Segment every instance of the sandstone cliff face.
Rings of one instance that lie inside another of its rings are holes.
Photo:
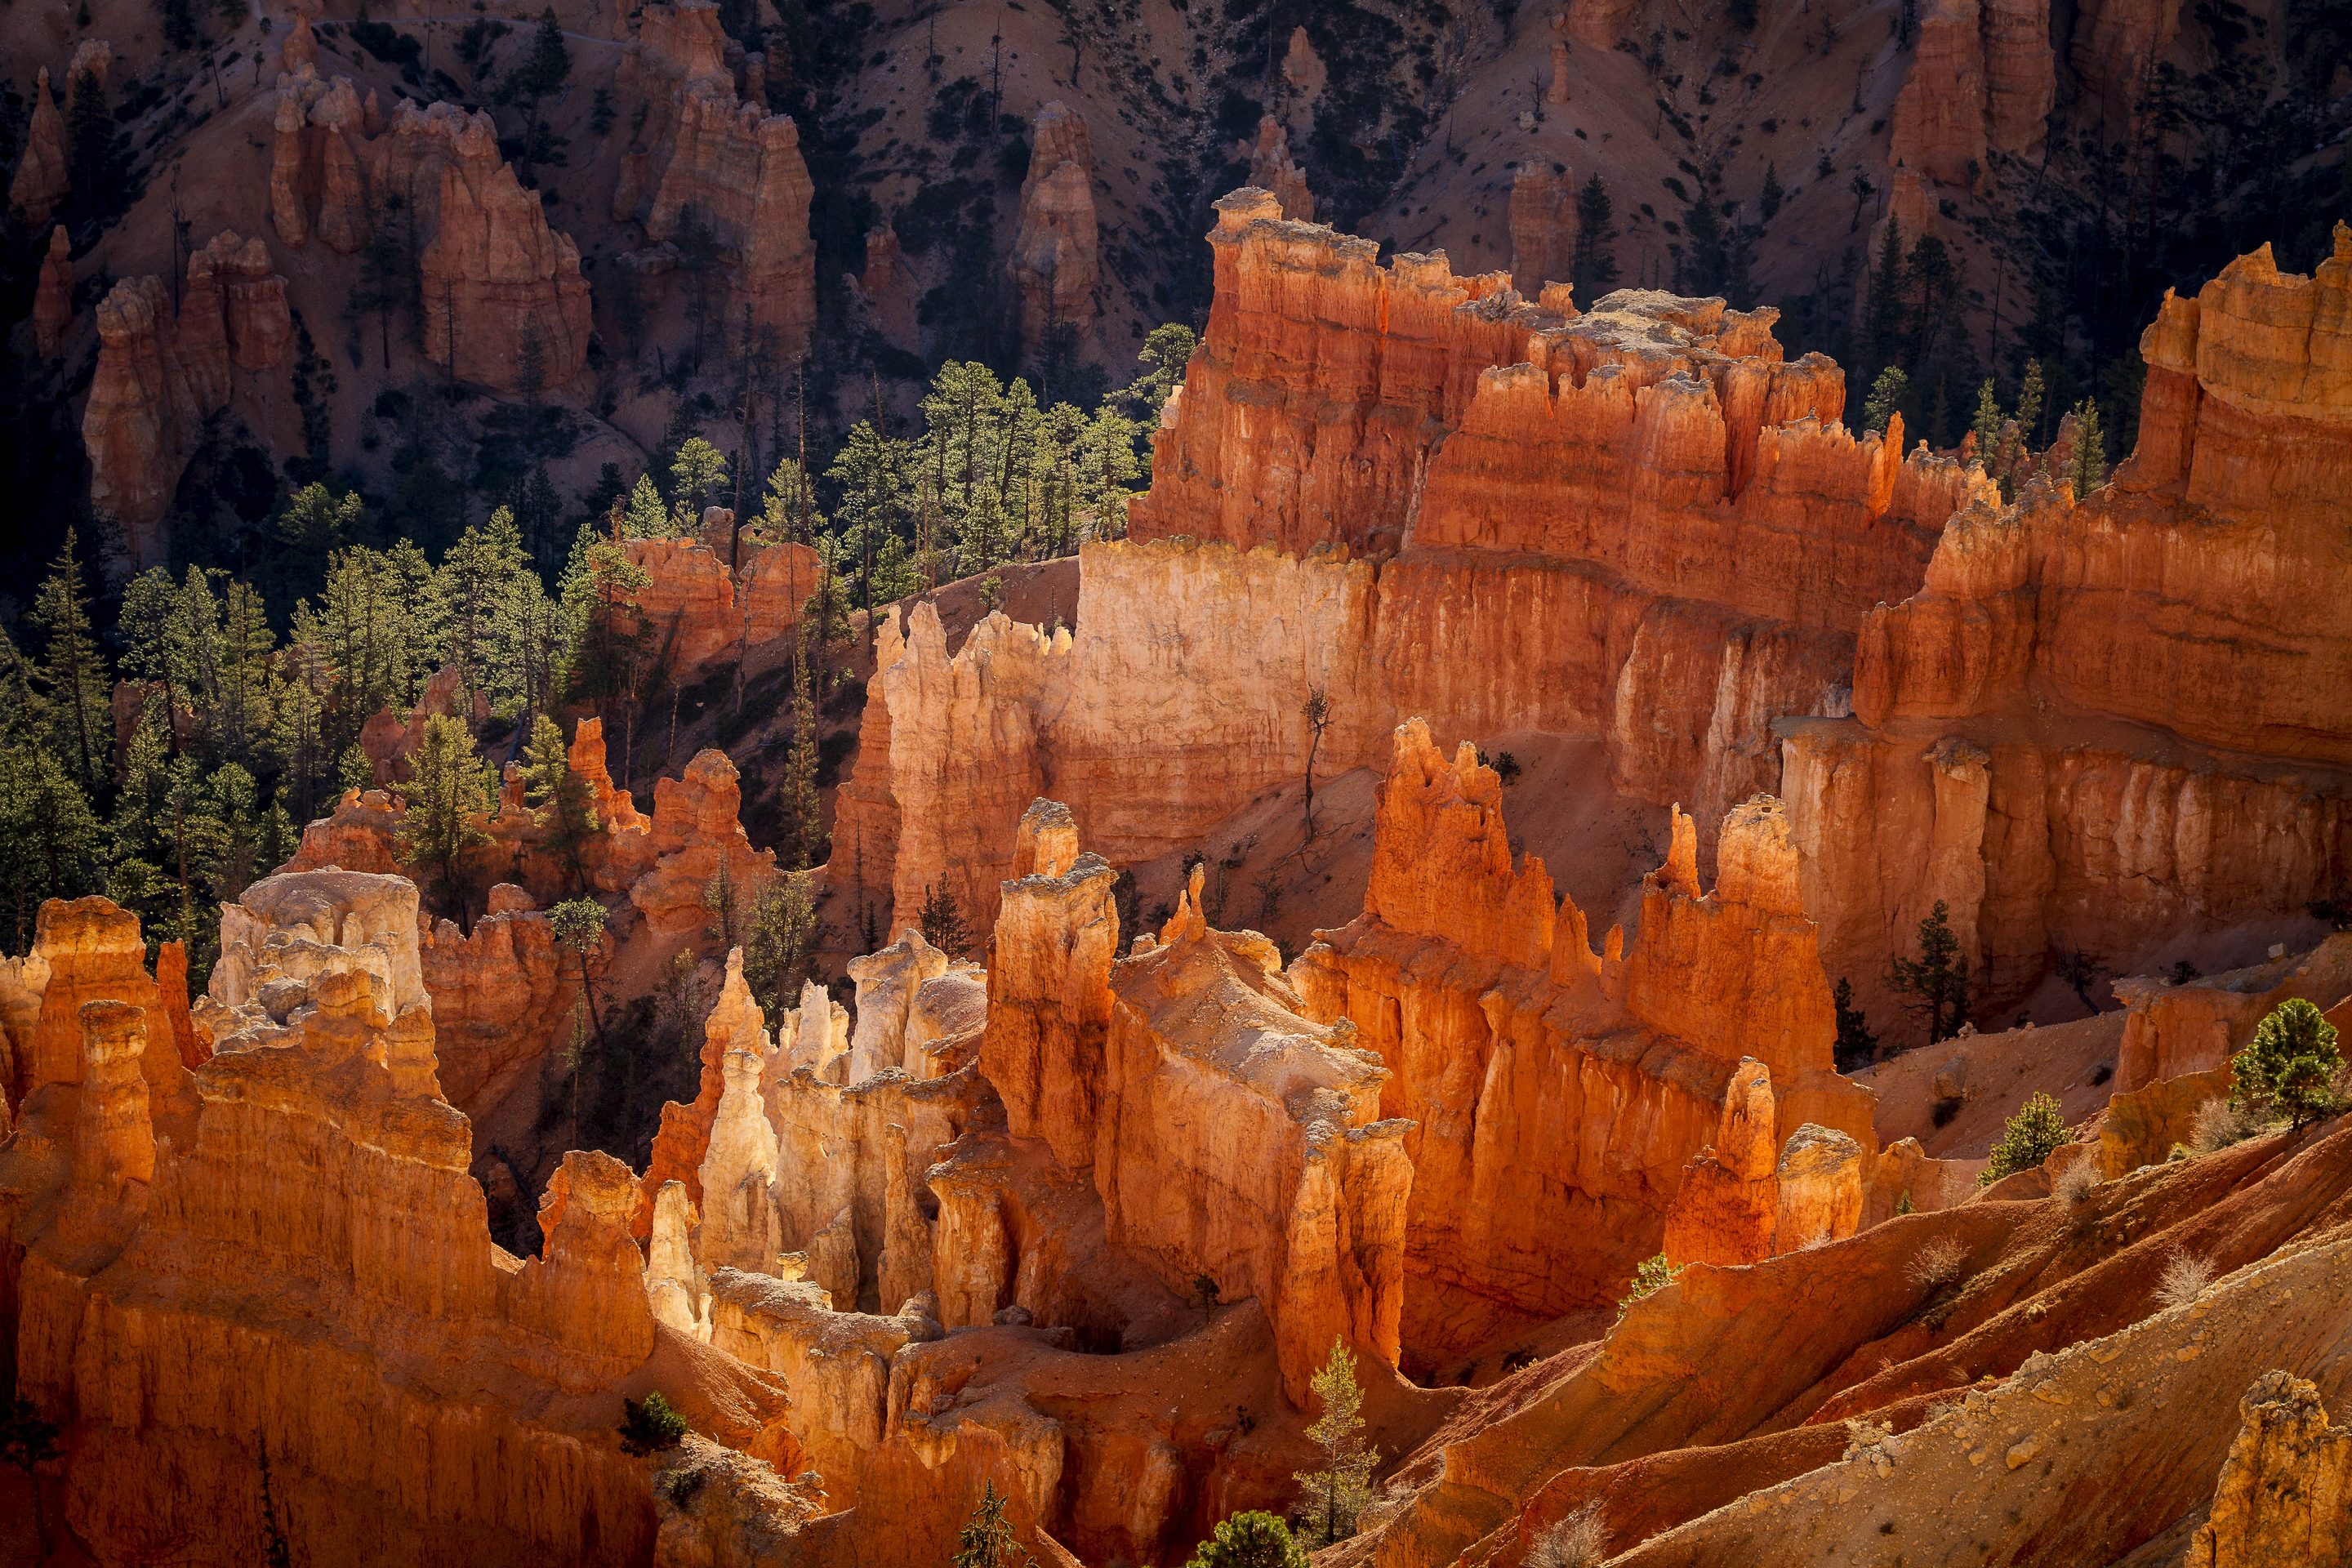
[[[1805,905],[1823,915],[1825,957],[1865,992],[1937,898],[1947,900],[1990,1008],[2006,1007],[2038,983],[2052,950],[2096,952],[2120,969],[2167,936],[2217,928],[2329,896],[2345,876],[2352,716],[2340,702],[2352,644],[2262,584],[2293,581],[2325,595],[2344,572],[2328,542],[2331,476],[2352,472],[2352,384],[2344,373],[2352,231],[2338,227],[2336,254],[2310,279],[2279,275],[2264,251],[2232,263],[2192,301],[2169,298],[2142,342],[2148,371],[2138,449],[2107,486],[2082,500],[2039,479],[2009,509],[1973,498],[1945,531],[1918,593],[1861,616],[1851,721],[1785,722],[1784,788],[1805,860]]]
[[[522,889],[502,884],[490,891],[488,910],[465,933],[452,921],[440,921],[419,950],[420,979],[434,1003],[437,1059],[444,1099],[476,1117],[516,1089],[567,1037],[577,996],[576,977],[565,973],[548,917]]]
[[[81,426],[91,465],[91,505],[123,526],[134,561],[143,565],[161,559],[164,543],[159,528],[184,465],[200,439],[204,420],[240,397],[252,400],[258,417],[291,353],[292,324],[283,284],[263,242],[224,231],[190,258],[184,300],[175,315],[165,283],[151,276],[122,279],[98,308],[100,354]]]
[[[1982,0],[1981,34],[1987,96],[1985,117],[1988,143],[1993,151],[2030,159],[2038,155],[2045,142],[2049,114],[2054,102],[2056,59],[2052,41],[2048,0]]]
[[[2070,59],[2108,133],[2119,133],[2134,124],[2155,63],[2177,37],[2182,6],[2175,0],[2095,0],[2076,16]]]
[[[1921,21],[1916,53],[1895,106],[1890,160],[1921,170],[1939,185],[1972,187],[1983,177],[1987,147],[1985,66],[1980,31],[1980,0],[1936,0]]]
[[[1098,279],[1097,226],[1092,188],[1091,148],[1084,120],[1058,100],[1041,107],[1032,128],[1031,161],[1021,193],[1017,230],[1007,266],[1017,295],[1022,341],[1037,349],[1058,329],[1068,328],[1084,336],[1092,326],[1097,311],[1094,296]]]
[[[368,156],[366,111],[352,81],[341,77],[322,83],[313,70],[289,61],[287,76],[278,84],[270,184],[271,221],[279,239],[289,247],[301,247],[313,233],[339,254],[352,255],[369,237],[371,219],[362,173]],[[294,37],[289,37],[289,54],[296,53]]]
[[[615,221],[642,223],[649,239],[675,237],[690,212],[710,230],[727,256],[730,290],[725,314],[729,332],[740,333],[747,310],[754,336],[770,340],[776,357],[787,360],[805,352],[814,320],[814,254],[807,225],[813,189],[793,121],[766,112],[761,102],[740,100],[726,60],[727,41],[714,6],[696,0],[645,7],[615,84],[624,96],[642,96],[652,107],[625,153],[612,212]]]
[[[34,1092],[17,1137],[0,1150],[0,1220],[6,1227],[19,1391],[68,1426],[61,1483],[68,1521],[107,1561],[165,1552],[200,1563],[251,1561],[264,1541],[255,1477],[267,1454],[278,1530],[305,1557],[369,1563],[547,1562],[640,1557],[651,1550],[654,1513],[640,1472],[613,1441],[606,1392],[652,1354],[656,1337],[626,1222],[635,1178],[604,1155],[568,1159],[544,1258],[518,1261],[489,1243],[465,1119],[436,1098],[430,1004],[404,999],[416,948],[411,889],[404,963],[384,880],[327,871],[272,879],[247,891],[248,922],[226,948],[221,1050],[188,1079],[196,1106],[187,1128],[164,1138],[152,1058],[170,1053],[149,1006],[111,994],[84,998],[75,1072]],[[53,969],[51,999],[97,988],[140,992],[133,969],[108,984],[56,984],[81,961]],[[133,921],[100,911],[74,916],[94,931]]]
[[[65,335],[71,323],[73,275],[68,237],[63,226],[53,228],[39,271],[32,313],[36,347],[43,359],[55,359],[60,353]]]
[[[1874,1152],[1870,1097],[1831,1070],[1833,1022],[1809,924],[1794,905],[1794,854],[1771,803],[1753,803],[1726,823],[1717,889],[1699,891],[1693,825],[1678,816],[1669,863],[1645,884],[1641,940],[1631,950],[1613,930],[1596,954],[1581,910],[1557,895],[1539,858],[1513,857],[1501,816],[1501,781],[1467,749],[1446,760],[1419,721],[1400,727],[1381,802],[1364,916],[1319,940],[1293,967],[1312,1016],[1348,1019],[1391,1070],[1381,1110],[1416,1124],[1405,1138],[1413,1170],[1402,1340],[1416,1366],[1438,1365],[1507,1329],[1617,1298],[1638,1260],[1658,1252],[1689,1161],[1711,1144],[1735,1186],[1772,1175],[1771,1151],[1805,1121],[1840,1129]],[[1758,1186],[1685,1205],[1725,1209],[1723,1248],[1754,1254],[1756,1237],[1778,1226],[1781,1188]],[[1764,1135],[1744,1125],[1765,1116],[1776,1124]]]
[[[1049,637],[993,612],[974,629],[951,660],[935,608],[925,601],[908,615],[904,647],[869,683],[869,710],[877,702],[887,708],[888,788],[898,810],[889,867],[894,930],[918,921],[926,896],[936,887],[951,894],[972,929],[982,929],[994,921],[996,894],[1021,814],[1047,787],[1039,734],[1046,716],[1058,710],[1068,682],[1072,643],[1066,629]],[[837,872],[847,869],[838,842],[832,858]]]
[[[624,542],[631,560],[650,580],[635,596],[653,638],[680,672],[688,672],[789,634],[802,606],[819,581],[821,560],[814,547],[796,542],[765,542],[749,527],[736,539],[731,511],[713,508],[700,540],[634,539]]]
[[[536,356],[542,385],[570,382],[584,363],[592,325],[588,283],[581,274],[578,248],[569,237],[548,226],[538,194],[524,190],[498,152],[495,130],[486,112],[471,116],[439,101],[421,111],[404,100],[394,117],[379,167],[395,178],[404,174],[420,234],[419,275],[426,358],[459,379],[505,392],[520,386],[527,356]]]
[[[2315,1384],[2278,1370],[2257,1378],[2240,1401],[2244,1424],[2221,1470],[2209,1521],[2199,1528],[2187,1559],[2189,1568],[2249,1568],[2266,1563],[2310,1564],[2312,1568],[2335,1568],[2352,1560],[2352,1521],[2347,1519],[2347,1485],[2352,1485],[2352,1434],[2331,1426]]]
[[[1406,1213],[1414,1171],[1403,1149],[1410,1123],[1380,1118],[1384,1069],[1371,1053],[1354,1048],[1349,1026],[1312,1024],[1271,942],[1253,932],[1213,932],[1198,911],[1200,871],[1160,940],[1118,963],[1114,973],[1094,1166],[1110,1241],[1140,1250],[1173,1291],[1205,1275],[1229,1294],[1256,1296],[1274,1322],[1285,1394],[1303,1407],[1311,1378],[1337,1341],[1389,1365],[1397,1362],[1405,1289]]]
[[[48,69],[45,67],[37,70],[33,106],[17,165],[9,186],[9,206],[29,228],[45,222],[71,189],[64,121],[52,94]]]

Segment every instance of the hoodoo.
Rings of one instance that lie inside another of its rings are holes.
[[[1787,1568],[1832,1563],[2352,1568],[2352,224],[2341,18],[2153,0],[1120,5],[479,5],[455,19],[368,6],[160,6],[144,22],[91,5],[0,6],[16,77],[0,442],[0,1566],[907,1568]]]

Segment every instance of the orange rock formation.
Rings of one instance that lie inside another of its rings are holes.
[[[1314,222],[1315,203],[1302,167],[1293,158],[1286,129],[1277,118],[1271,115],[1262,117],[1252,155],[1248,184],[1273,194],[1284,216],[1302,222]]]
[[[1052,332],[1066,326],[1082,335],[1092,326],[1097,311],[1094,295],[1098,278],[1097,227],[1092,187],[1092,154],[1085,121],[1058,100],[1041,107],[1032,128],[1031,159],[1020,196],[1018,226],[1007,266],[1019,300],[1020,329],[1024,343],[1042,346]]]
[[[1710,1145],[1735,1186],[1772,1175],[1772,1151],[1807,1121],[1844,1130],[1865,1152],[1874,1151],[1870,1097],[1832,1070],[1832,1018],[1809,921],[1795,902],[1795,856],[1776,803],[1750,802],[1725,822],[1716,891],[1699,891],[1694,825],[1678,814],[1668,864],[1645,881],[1640,940],[1630,948],[1613,930],[1596,954],[1581,910],[1556,893],[1540,858],[1514,859],[1501,816],[1501,781],[1465,747],[1449,762],[1417,720],[1400,728],[1381,802],[1364,916],[1320,937],[1293,968],[1313,1016],[1347,1019],[1391,1069],[1381,1110],[1415,1123],[1405,1141],[1413,1173],[1402,1339],[1414,1365],[1436,1366],[1512,1327],[1614,1299],[1640,1259],[1658,1252],[1681,1185],[1722,1186],[1715,1172],[1684,1167]],[[1699,1209],[1755,1206],[1753,1223],[1725,1218],[1724,1250],[1760,1257],[1755,1236],[1772,1234],[1788,1184],[1783,1173],[1769,1190],[1690,1197],[1676,1233],[1685,1235]]]
[[[1523,160],[1514,178],[1509,208],[1512,276],[1524,286],[1541,289],[1546,283],[1567,280],[1570,274],[1575,236],[1574,184],[1565,168],[1544,161]]]
[[[263,242],[225,231],[190,258],[184,298],[175,316],[165,283],[151,276],[119,281],[97,310],[100,351],[81,426],[91,466],[91,505],[123,526],[135,562],[159,561],[164,543],[158,528],[206,417],[239,401],[261,419],[271,403],[278,376],[290,360],[292,323],[284,286]]]
[[[1921,170],[1940,185],[1974,186],[1983,176],[1988,142],[1986,122],[1987,81],[1980,28],[1980,0],[1935,0],[1920,24],[1916,53],[1895,107],[1890,160]]]
[[[37,70],[33,105],[17,165],[9,185],[9,205],[26,226],[37,230],[71,190],[64,120],[51,92],[49,72],[45,66]]]
[[[738,538],[733,512],[715,507],[706,514],[701,539],[633,539],[624,542],[631,560],[649,579],[635,596],[655,644],[680,672],[690,672],[718,659],[768,643],[790,632],[804,602],[819,582],[821,560],[816,549],[795,542],[768,543],[748,524]]]
[[[2352,229],[2337,228],[2335,255],[2310,279],[2279,274],[2265,249],[2232,263],[2194,300],[2168,299],[2141,344],[2148,366],[2138,447],[2108,485],[2077,502],[2062,482],[2031,481],[2014,507],[1973,499],[1947,527],[1918,593],[1861,616],[1851,719],[1787,719],[1783,788],[1804,858],[1805,904],[1822,920],[1824,959],[1865,994],[1936,900],[1945,900],[1986,1009],[2006,1008],[2039,983],[2053,952],[2093,952],[2120,969],[2167,936],[2211,929],[2331,896],[2352,853],[2352,714],[2340,700],[2352,644],[2300,608],[2345,572],[2330,542],[2340,475],[2352,472],[2352,384],[2342,371],[2352,281]],[[2273,580],[2305,584],[2294,595],[2251,587]]]
[[[43,1039],[44,1080],[27,1099],[18,1136],[0,1148],[0,1215],[19,1393],[68,1426],[58,1482],[73,1531],[107,1561],[165,1552],[223,1561],[257,1556],[270,1531],[314,1561],[512,1562],[648,1559],[656,1514],[640,1467],[616,1447],[617,1393],[656,1355],[656,1335],[626,1222],[636,1183],[603,1154],[572,1154],[556,1186],[543,1258],[518,1260],[489,1244],[481,1191],[469,1177],[467,1121],[436,1096],[433,1016],[384,946],[399,941],[381,879],[322,871],[257,883],[270,958],[255,995],[226,1010],[220,1052],[190,1075],[155,1034],[134,921],[98,900],[44,910],[52,963],[42,1008],[73,1024],[71,1064]],[[171,1135],[155,1095],[159,1064],[188,1087],[193,1112]],[[672,1366],[677,1396],[713,1417],[707,1380],[736,1374]],[[735,1375],[736,1409],[775,1413],[774,1396]],[[128,931],[127,966],[90,944],[120,926]]]
[[[662,242],[677,236],[688,208],[710,231],[726,255],[731,291],[723,317],[730,332],[740,332],[747,312],[753,335],[772,339],[772,353],[785,360],[804,353],[814,321],[814,255],[807,223],[813,188],[792,118],[768,113],[759,92],[739,99],[716,7],[698,0],[646,6],[615,83],[624,96],[642,96],[654,110],[637,128],[626,153],[612,210],[615,221],[642,223],[648,238]]]
[[[73,275],[68,237],[63,226],[53,227],[40,268],[32,313],[36,346],[42,358],[54,359],[59,354],[66,333],[71,323]]]
[[[1216,298],[1206,335],[1155,439],[1154,489],[1131,508],[1131,541],[1083,549],[1078,631],[1066,658],[1035,631],[985,626],[950,660],[943,639],[887,621],[831,875],[891,895],[898,923],[912,919],[926,887],[944,882],[967,910],[990,908],[1020,803],[1037,794],[1067,800],[1091,842],[1118,863],[1181,848],[1255,794],[1301,776],[1312,736],[1297,714],[1300,693],[1323,689],[1335,716],[1317,752],[1319,767],[1384,766],[1392,726],[1412,715],[1473,736],[1522,727],[1604,739],[1621,793],[1695,805],[1705,840],[1731,805],[1780,784],[1779,717],[1846,710],[1855,626],[1868,608],[1915,591],[1947,517],[1992,489],[1979,470],[1842,428],[1843,374],[1819,354],[1784,363],[1767,311],[1624,290],[1578,314],[1561,289],[1528,305],[1501,274],[1459,280],[1440,258],[1405,257],[1381,268],[1370,243],[1277,218],[1265,193],[1243,191],[1219,204]]]

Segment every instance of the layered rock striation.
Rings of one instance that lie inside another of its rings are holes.
[[[2352,229],[2337,227],[2335,254],[2310,279],[2278,273],[2266,249],[2233,262],[2193,300],[2169,298],[2141,343],[2147,369],[2138,447],[2108,484],[2078,500],[2064,483],[2033,479],[2012,507],[1973,499],[1942,534],[1919,592],[1862,616],[1850,718],[1785,719],[1784,790],[1804,860],[1805,904],[1822,916],[1825,961],[1868,995],[1889,952],[1942,900],[1970,961],[1980,1006],[2004,1008],[2032,990],[2055,952],[2087,952],[2126,973],[2165,938],[2210,931],[2334,896],[2347,873],[2352,715],[2342,703],[2352,644],[2301,606],[2344,575],[2331,522],[2343,474],[2352,473],[2352,389],[2345,321],[2352,307]]]
[[[1540,858],[1513,856],[1501,812],[1501,780],[1466,747],[1448,760],[1417,720],[1399,728],[1377,817],[1373,864],[1362,918],[1319,938],[1293,968],[1312,1016],[1347,1021],[1390,1069],[1381,1109],[1414,1123],[1404,1142],[1413,1166],[1403,1337],[1416,1365],[1435,1367],[1512,1328],[1617,1299],[1636,1264],[1678,1236],[1685,1256],[1768,1257],[1784,1224],[1798,1246],[1816,1233],[1849,1234],[1858,1222],[1864,1163],[1875,1148],[1870,1096],[1833,1072],[1834,1023],[1809,921],[1796,901],[1796,858],[1776,802],[1752,801],[1725,822],[1715,890],[1698,887],[1695,826],[1677,814],[1667,864],[1644,881],[1640,940],[1611,930],[1596,953],[1583,912],[1557,892]],[[1855,1149],[1852,1209],[1836,1225],[1784,1216],[1793,1182],[1774,1153],[1807,1123],[1842,1130]]]
[[[417,984],[414,889],[399,880],[330,871],[277,877],[248,889],[215,976],[219,1051],[191,1074],[175,1060],[136,969],[109,980],[55,962],[44,1006],[79,995],[75,1071],[32,1090],[16,1137],[0,1149],[0,1201],[19,1394],[68,1426],[58,1483],[75,1535],[112,1561],[167,1553],[203,1563],[250,1560],[272,1535],[317,1560],[431,1563],[642,1560],[651,1552],[655,1512],[639,1469],[616,1446],[614,1393],[655,1354],[656,1331],[626,1223],[636,1183],[604,1154],[569,1155],[552,1196],[544,1256],[519,1260],[490,1244],[465,1119],[437,1097],[431,1007]],[[188,1124],[167,1135],[156,1089],[159,1058],[194,1102]],[[75,912],[93,931],[133,921],[119,911]]]
[[[1302,776],[1311,746],[1319,768],[1385,767],[1391,729],[1412,715],[1474,736],[1523,728],[1602,739],[1621,794],[1695,807],[1705,848],[1729,806],[1780,784],[1776,716],[1847,711],[1856,624],[1869,608],[1915,592],[1947,517],[1993,490],[1979,471],[1842,427],[1843,374],[1819,354],[1787,363],[1771,335],[1772,313],[1629,289],[1578,313],[1560,289],[1528,305],[1503,275],[1456,279],[1440,257],[1377,265],[1370,243],[1278,218],[1264,194],[1244,191],[1220,204],[1211,325],[1155,439],[1154,489],[1131,510],[1131,540],[1082,549],[1077,631],[1066,657],[1041,632],[988,623],[952,658],[919,618],[881,628],[865,735],[832,876],[889,894],[901,924],[934,883],[986,910],[1021,802],[1036,794],[1064,799],[1114,863],[1187,846],[1245,799]],[[1306,692],[1322,690],[1333,717],[1318,742],[1298,715]]]

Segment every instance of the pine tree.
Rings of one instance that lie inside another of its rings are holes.
[[[1785,199],[1786,193],[1778,177],[1776,164],[1769,161],[1759,195],[1759,208],[1763,216],[1768,222],[1776,216]]]
[[[1370,1476],[1378,1457],[1366,1439],[1355,1358],[1344,1344],[1335,1339],[1325,1365],[1312,1376],[1310,1385],[1321,1406],[1318,1419],[1307,1428],[1306,1437],[1321,1452],[1319,1468],[1293,1476],[1302,1488],[1306,1521],[1318,1546],[1327,1546],[1354,1534],[1358,1517],[1370,1500]]]
[[[2042,362],[2036,359],[2028,361],[2022,378],[2015,419],[2019,431],[2021,443],[2030,447],[2042,441],[2041,428],[2045,395],[2045,378]]]
[[[919,917],[920,928],[927,942],[952,958],[969,957],[973,946],[971,931],[951,889],[943,884],[927,885]]]
[[[483,824],[496,799],[496,783],[488,764],[476,756],[472,736],[465,724],[452,716],[429,716],[411,761],[411,778],[397,789],[405,808],[399,826],[399,852],[404,862],[431,873],[443,906],[456,911],[463,925],[466,908],[462,870],[466,851],[490,839]]]
[[[819,729],[813,673],[806,649],[797,638],[793,655],[792,733],[785,768],[783,809],[785,824],[792,835],[792,858],[794,868],[803,868],[822,862],[824,847],[819,783]]]
[[[1909,392],[1909,377],[1897,366],[1888,365],[1878,374],[1864,405],[1864,431],[1871,434],[1886,435]]]
[[[1842,977],[1834,987],[1832,996],[1836,1029],[1834,1060],[1839,1071],[1850,1072],[1876,1060],[1878,1041],[1863,1011],[1853,1005],[1853,989],[1850,980]]]
[[[1028,1568],[1034,1560],[1017,1542],[1012,1524],[1004,1516],[1008,1498],[997,1491],[992,1479],[984,1484],[983,1495],[959,1532],[957,1549],[950,1561],[951,1568]]]
[[[1917,927],[1916,938],[1920,954],[1916,960],[1899,955],[1891,959],[1885,984],[1891,991],[1912,998],[1906,1007],[1926,1018],[1930,1043],[1956,1035],[1967,1018],[1969,993],[1969,961],[1950,927],[1948,904],[1939,899]]]
[[[216,639],[216,655],[208,661],[211,685],[199,692],[210,756],[249,769],[259,760],[273,727],[275,686],[272,671],[273,636],[261,596],[249,583],[232,579],[226,584]]]
[[[790,873],[763,887],[755,900],[743,937],[745,979],[767,1016],[774,1017],[797,1003],[798,990],[808,971],[819,931],[813,872]]]
[[[447,552],[436,577],[436,595],[444,612],[444,647],[447,662],[457,669],[467,713],[478,694],[495,709],[511,711],[522,704],[528,682],[521,646],[530,606],[524,601],[539,593],[512,510],[500,506],[484,523],[467,528]]]
[[[48,745],[80,789],[91,799],[104,798],[111,784],[112,721],[110,676],[91,622],[89,602],[77,554],[78,534],[69,529],[48,576],[39,584],[28,619],[45,640],[35,671],[47,720]]]
[[[1979,1186],[1988,1186],[2009,1175],[2040,1167],[2050,1155],[2071,1139],[2058,1101],[2044,1091],[2033,1091],[2017,1112],[2005,1121],[2003,1134],[1991,1152],[1990,1163],[1978,1178]]]
[[[1616,232],[1613,221],[1613,203],[1604,179],[1597,172],[1580,187],[1576,200],[1577,235],[1571,251],[1570,270],[1575,300],[1589,305],[1614,288],[1620,276],[1613,248]]]
[[[87,69],[74,74],[66,115],[67,150],[74,205],[85,216],[101,218],[121,210],[124,199],[124,155],[116,121],[96,73]]]
[[[623,515],[623,531],[627,538],[668,538],[673,531],[671,515],[649,473],[640,474],[631,491]]]
[[[521,763],[526,804],[534,808],[541,847],[565,866],[568,886],[576,891],[584,884],[584,850],[601,828],[591,786],[572,766],[561,730],[555,720],[542,712],[534,719]]]
[[[1990,475],[1999,478],[1999,447],[2002,419],[1993,379],[1987,377],[1980,385],[1970,426],[1974,439],[1974,455],[1979,466]]]
[[[2299,1131],[2306,1122],[2338,1109],[2331,1088],[2343,1065],[2336,1030],[2310,1001],[2291,997],[2263,1019],[2247,1045],[2232,1057],[2231,1106],[2250,1117],[2264,1121],[2283,1113],[2291,1118],[2294,1131]]]
[[[100,821],[76,778],[42,745],[20,742],[0,747],[0,921],[5,922],[0,948],[20,952],[29,950],[39,904],[50,898],[70,899],[96,891],[105,885],[106,841]]]
[[[670,467],[675,515],[675,532],[688,536],[698,536],[702,511],[726,491],[729,476],[726,458],[709,441],[697,435],[683,443]]]
[[[1308,1568],[1309,1559],[1279,1516],[1262,1511],[1245,1511],[1230,1516],[1216,1525],[1212,1539],[1200,1543],[1185,1568]]]
[[[1899,225],[1890,220],[1868,282],[1858,367],[1874,377],[1894,361],[1903,343],[1906,313],[1905,254]]]
[[[2073,459],[2068,477],[2074,500],[2081,500],[2105,481],[2105,438],[2097,402],[2087,398],[2074,408],[2074,443]]]

